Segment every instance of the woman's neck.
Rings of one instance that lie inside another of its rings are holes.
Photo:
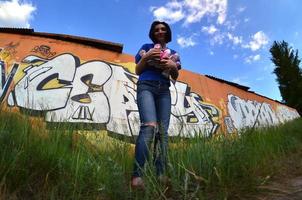
[[[161,48],[165,49],[166,47],[166,43],[164,42],[158,42],[161,46]]]
[[[163,49],[166,49],[166,43],[162,44],[161,45]]]

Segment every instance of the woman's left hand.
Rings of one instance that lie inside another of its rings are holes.
[[[169,70],[170,74],[172,78],[172,79],[176,80],[178,78],[179,72],[178,74],[178,69],[177,65],[174,61],[169,58],[163,58],[162,60],[161,58],[159,65],[162,70]]]
[[[173,69],[171,70],[176,69],[177,69],[177,66],[175,62],[168,58],[164,58],[162,59],[161,59],[159,64],[160,68],[164,70],[169,69]]]

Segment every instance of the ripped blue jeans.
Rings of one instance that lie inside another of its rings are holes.
[[[135,152],[135,162],[134,166],[133,177],[139,177],[143,175],[142,171],[144,167],[146,161],[149,160],[149,156],[151,153],[151,149],[153,149],[153,158],[157,176],[161,175],[165,173],[167,160],[168,132],[171,110],[171,97],[169,87],[169,83],[164,83],[157,81],[139,81],[137,87],[137,103],[139,111],[141,125],[140,130],[138,137],[136,141]],[[157,123],[157,126],[150,125],[150,121],[152,123]],[[151,145],[154,140],[153,148]]]

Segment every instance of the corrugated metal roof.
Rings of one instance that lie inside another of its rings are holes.
[[[210,75],[204,75],[207,77],[214,80],[224,83],[228,84],[243,90],[248,91],[250,88],[246,86],[241,85],[233,82],[227,81],[223,79],[218,78]]]
[[[75,36],[63,34],[45,33],[41,32],[35,32],[34,29],[20,28],[14,28],[0,27],[0,32],[9,33],[14,33],[19,34],[30,35],[55,39],[72,42],[86,45],[91,46],[97,48],[113,51],[120,53],[122,53],[123,48],[123,44],[110,42],[102,40],[87,38],[85,37]]]

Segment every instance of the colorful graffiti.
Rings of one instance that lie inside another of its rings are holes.
[[[51,47],[50,47],[47,45],[40,45],[35,47],[30,51],[32,52],[41,54],[42,56],[48,58],[52,57],[56,55],[56,52],[51,52]]]
[[[137,76],[126,70],[123,66],[110,63],[99,60],[91,60],[83,63],[76,55],[65,53],[51,59],[43,58],[32,55],[25,57],[20,63],[13,66],[8,76],[4,76],[6,72],[5,62],[1,62],[2,79],[1,94],[4,98],[8,94],[7,104],[12,107],[13,106],[33,111],[45,113],[45,120],[49,122],[94,123],[106,125],[107,130],[129,136],[137,135],[139,127],[139,116],[136,101],[136,88]],[[171,124],[169,131],[171,135],[176,136],[189,137],[195,134],[203,134],[208,136],[214,134],[217,130],[219,126],[218,122],[220,115],[219,109],[212,105],[205,103],[200,95],[190,91],[189,86],[185,83],[177,82],[171,86],[172,101]],[[19,76],[11,90],[8,90],[13,78]]]
[[[1,51],[1,55],[2,59],[10,59],[14,57],[16,55],[18,46],[21,44],[19,43],[9,42],[9,43],[4,46],[5,47],[0,48],[2,52]]]
[[[230,127],[227,128],[231,133],[234,129],[234,127],[239,130],[249,127],[261,127],[275,125],[299,117],[299,114],[295,111],[289,109],[285,106],[278,106],[276,111],[273,110],[270,104],[264,102],[260,103],[256,101],[244,100],[237,96],[230,94],[228,97],[228,110],[233,123],[229,122],[225,124]]]
[[[14,77],[19,66],[18,64],[14,64],[11,70],[7,77],[5,71],[6,71],[4,62],[1,59],[0,62],[1,74],[0,81],[1,85],[0,90],[0,103],[2,102],[6,95],[10,86],[13,81],[13,77]]]
[[[17,55],[21,43],[9,42],[0,49],[0,103],[15,108],[41,114],[47,122],[52,123],[62,122],[73,123],[83,123],[101,125],[109,131],[128,136],[138,135],[139,129],[139,115],[136,100],[136,84],[139,78],[130,71],[129,63],[123,63],[119,61],[109,63],[101,59],[88,59],[82,60],[79,56],[72,53],[58,53],[52,50],[48,43],[41,45],[32,45],[28,50],[28,55],[23,55],[21,61]],[[224,123],[227,132],[232,133],[248,127],[260,127],[274,125],[300,117],[296,111],[278,103],[267,103],[264,97],[261,103],[254,100],[243,99],[238,95],[230,94],[220,99],[222,112],[215,104],[210,103],[203,98],[211,99],[208,93],[201,96],[200,92],[191,91],[191,87],[186,82],[178,81],[171,84],[170,88],[172,100],[172,106],[169,133],[172,136],[191,137],[197,134],[208,136],[215,134]],[[212,86],[211,90],[220,85]],[[244,93],[246,91],[239,91],[238,94]],[[22,52],[27,52],[23,48]],[[113,54],[109,51],[108,55]]]
[[[276,113],[276,114],[278,118],[280,123],[282,123],[293,120],[294,119],[300,117],[297,111],[293,111],[288,108],[284,106],[277,106]]]

